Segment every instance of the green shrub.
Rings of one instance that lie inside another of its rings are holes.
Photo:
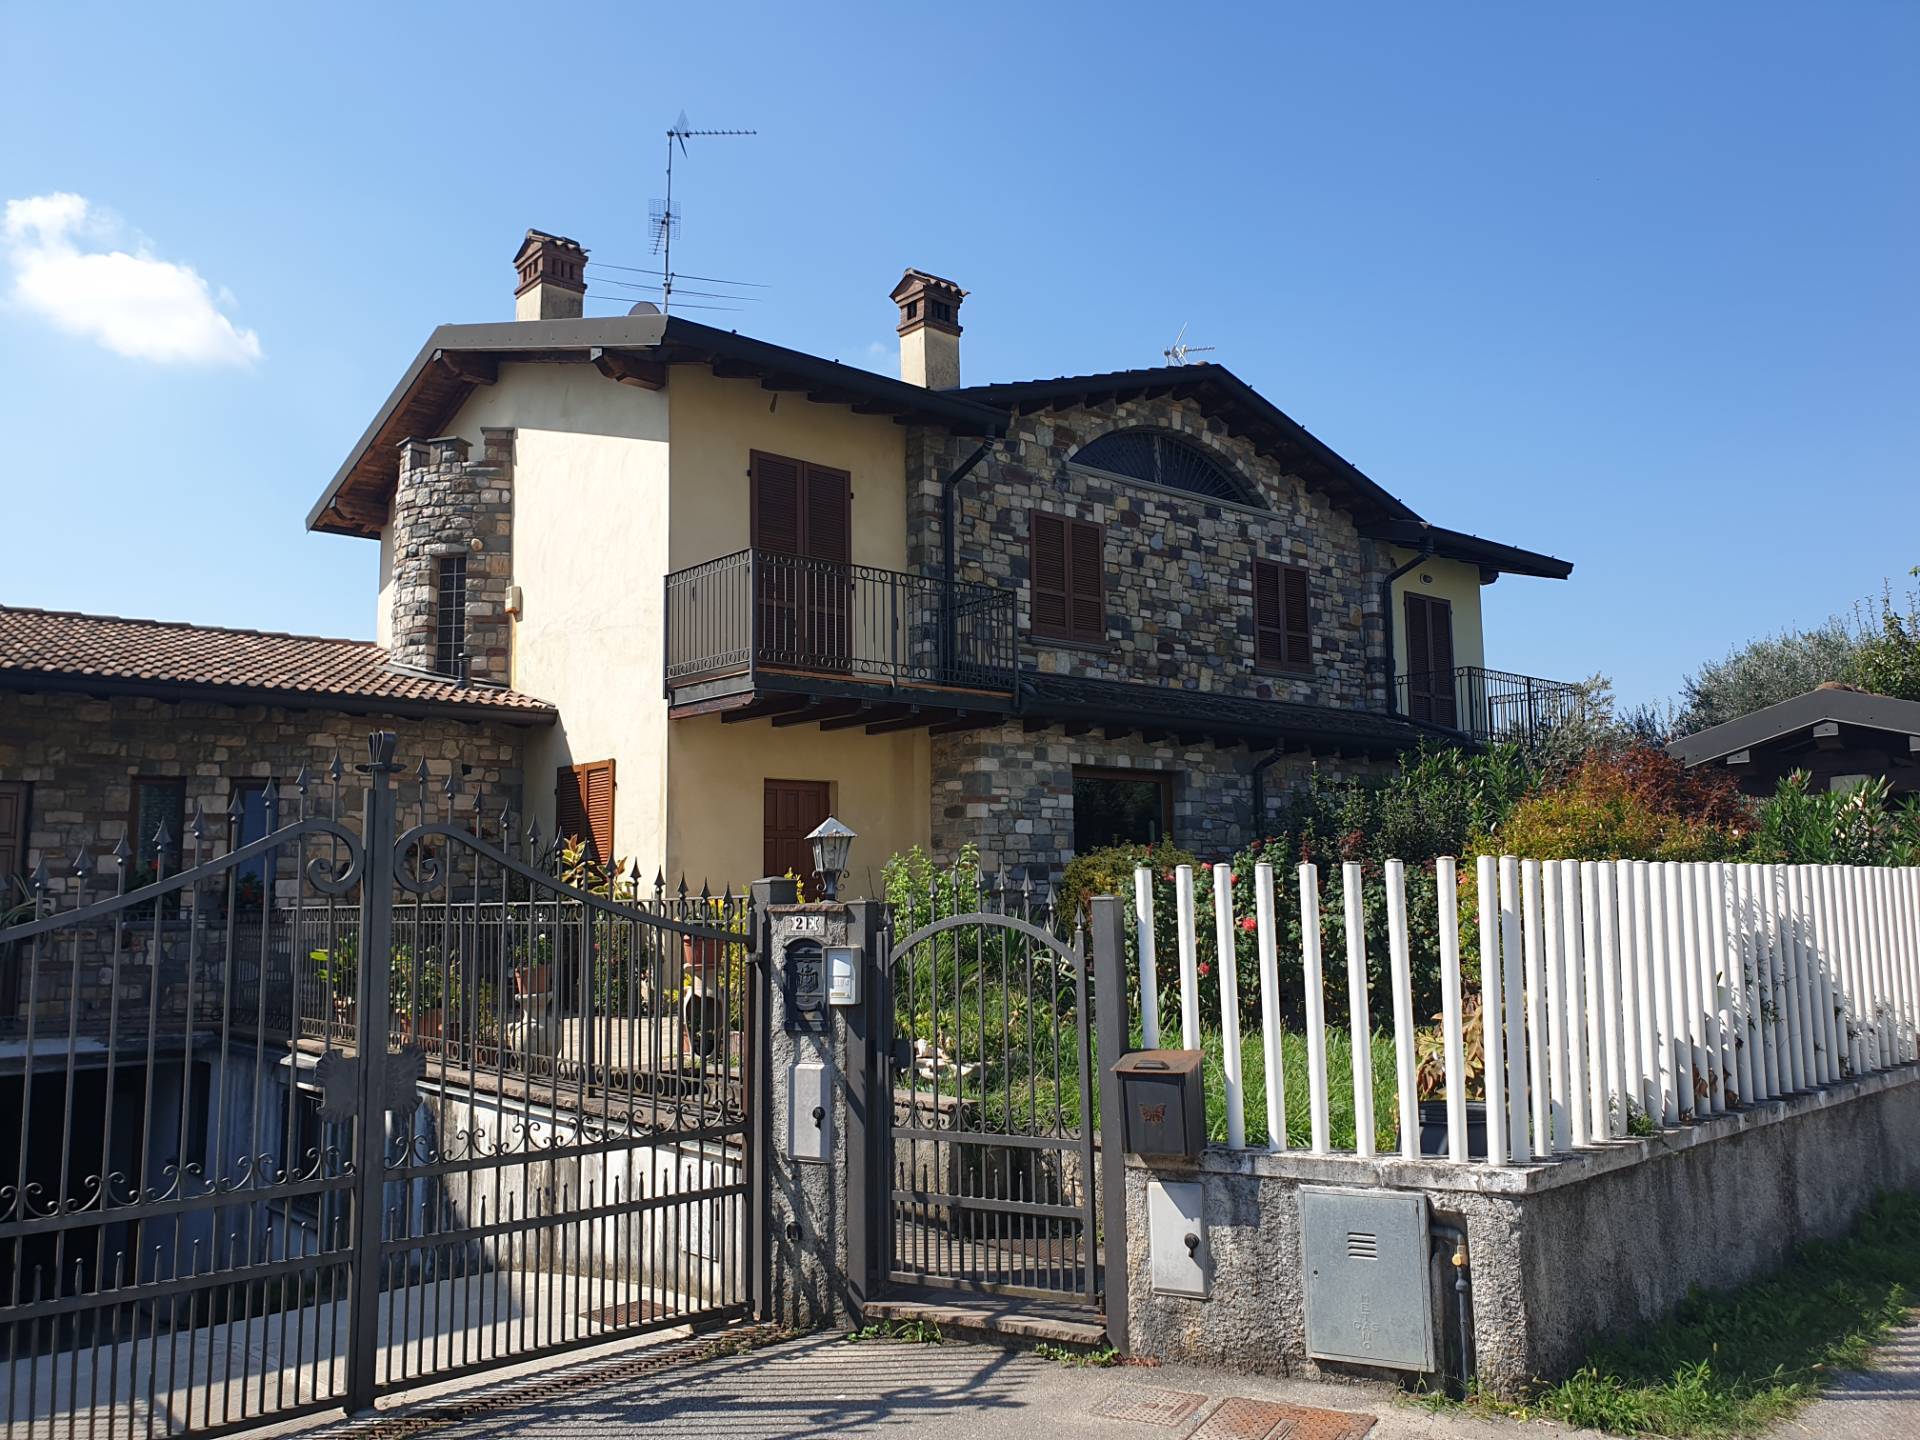
[[[1920,800],[1910,796],[1899,806],[1889,807],[1889,783],[1879,776],[1844,791],[1813,791],[1808,773],[1800,771],[1787,776],[1760,807],[1746,858],[1758,862],[1869,865],[1908,865],[1920,863]]]
[[[1635,747],[1616,753],[1591,755],[1560,781],[1520,801],[1499,825],[1471,846],[1477,853],[1500,853],[1540,859],[1714,860],[1737,855],[1754,824],[1750,805],[1725,774],[1687,770],[1660,749]]]

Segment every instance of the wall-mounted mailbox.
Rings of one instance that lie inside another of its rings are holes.
[[[783,953],[783,979],[786,1003],[784,1030],[789,1033],[823,1033],[827,1027],[825,983],[826,966],[824,948],[820,941],[808,938],[793,938],[786,942]]]
[[[850,946],[833,946],[826,949],[826,1002],[832,1006],[852,1006],[860,1003],[860,949]]]
[[[1122,1106],[1124,1150],[1146,1158],[1197,1160],[1206,1144],[1205,1114],[1200,1051],[1150,1050],[1125,1055],[1113,1066],[1119,1081]]]
[[[831,1157],[833,1141],[833,1111],[828,1065],[822,1060],[804,1060],[793,1063],[790,1076],[789,1157],[797,1161],[826,1161]]]

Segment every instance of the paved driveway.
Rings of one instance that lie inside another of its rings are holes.
[[[1454,1415],[1437,1416],[1398,1401],[1388,1387],[1334,1385],[1227,1376],[1179,1367],[1078,1368],[988,1345],[849,1341],[837,1336],[807,1336],[736,1356],[668,1363],[649,1376],[632,1374],[636,1354],[456,1389],[450,1418],[436,1422],[427,1418],[450,1398],[445,1391],[383,1421],[342,1422],[305,1432],[307,1436],[465,1440],[666,1440],[804,1440],[809,1437],[893,1436],[953,1440],[1257,1440],[1288,1435],[1265,1405],[1280,1403],[1342,1413],[1293,1432],[1297,1440],[1476,1440],[1543,1440],[1582,1432]],[[596,1368],[617,1378],[595,1379]]]

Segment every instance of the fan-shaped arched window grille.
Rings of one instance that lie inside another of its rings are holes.
[[[1143,428],[1115,431],[1092,440],[1071,457],[1074,463],[1167,487],[1243,504],[1260,504],[1257,492],[1215,459],[1206,449],[1172,432]]]

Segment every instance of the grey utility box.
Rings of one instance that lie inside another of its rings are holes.
[[[1146,1184],[1152,1290],[1156,1293],[1202,1299],[1210,1296],[1211,1259],[1204,1216],[1204,1191],[1200,1181],[1174,1182],[1151,1179]]]
[[[822,1059],[796,1061],[791,1068],[789,1094],[790,1099],[788,1155],[795,1161],[828,1161],[833,1149],[833,1101],[829,1066]]]
[[[1130,1053],[1114,1063],[1122,1104],[1122,1139],[1125,1152],[1146,1158],[1198,1160],[1207,1143],[1200,1052],[1184,1050],[1149,1050]]]
[[[1427,1372],[1436,1370],[1427,1198],[1419,1194],[1309,1187],[1299,1192],[1305,1278],[1307,1350],[1313,1358]]]

